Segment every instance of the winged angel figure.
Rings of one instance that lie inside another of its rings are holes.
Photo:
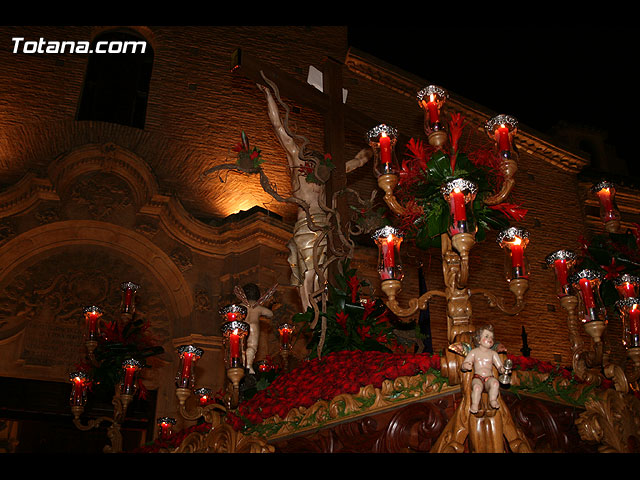
[[[255,373],[253,366],[253,362],[258,349],[260,333],[260,317],[273,318],[273,312],[263,305],[275,294],[278,284],[274,284],[268,291],[261,296],[259,287],[252,282],[241,287],[236,285],[234,289],[234,293],[243,306],[247,307],[247,313],[246,320],[250,327],[250,331],[247,340],[246,362],[251,374]]]

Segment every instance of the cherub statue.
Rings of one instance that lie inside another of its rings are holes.
[[[452,344],[449,348],[453,351],[465,356],[461,366],[463,372],[473,371],[474,373],[471,383],[471,401],[469,410],[473,414],[478,413],[482,392],[486,391],[489,396],[489,405],[494,409],[498,409],[499,382],[493,373],[494,365],[500,374],[505,373],[505,368],[498,354],[507,351],[502,344],[495,342],[493,325],[485,325],[475,331],[474,336],[476,347],[472,349],[469,344],[463,342]]]
[[[250,373],[254,375],[253,362],[259,346],[260,328],[260,317],[273,318],[273,312],[262,304],[272,297],[278,287],[277,283],[268,290],[265,294],[261,296],[259,287],[255,284],[249,283],[240,288],[238,285],[233,289],[236,296],[247,309],[246,322],[249,323],[250,329],[247,339],[246,359],[246,363]]]

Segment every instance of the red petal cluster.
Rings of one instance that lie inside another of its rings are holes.
[[[270,417],[277,415],[284,418],[291,409],[298,407],[309,407],[319,400],[329,400],[340,394],[355,394],[362,387],[370,384],[379,388],[385,379],[394,379],[401,376],[411,376],[426,372],[432,368],[440,370],[440,359],[438,355],[422,354],[394,354],[371,351],[343,351],[330,354],[320,359],[312,359],[285,375],[280,376],[267,388],[259,392],[246,402],[239,405],[238,414],[255,426]]]

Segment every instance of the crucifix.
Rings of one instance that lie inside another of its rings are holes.
[[[331,58],[326,58],[323,67],[323,86],[322,91],[306,83],[298,81],[276,67],[254,57],[239,49],[232,56],[232,70],[255,82],[267,97],[269,116],[281,144],[287,153],[295,196],[306,204],[304,210],[299,209],[300,214],[295,227],[294,240],[288,247],[292,250],[291,265],[302,265],[301,269],[292,267],[294,282],[301,285],[301,297],[303,308],[312,307],[311,294],[321,289],[326,279],[318,277],[318,269],[313,267],[320,257],[323,262],[327,260],[326,256],[317,254],[321,248],[326,249],[332,238],[325,238],[313,245],[319,230],[309,229],[306,225],[311,219],[312,228],[317,220],[320,227],[325,227],[323,205],[332,206],[332,202],[336,202],[335,209],[342,223],[349,213],[344,201],[336,201],[339,192],[347,190],[346,173],[367,162],[372,156],[369,148],[362,149],[354,159],[345,161],[345,127],[347,123],[354,124],[360,130],[367,130],[377,122],[343,103],[342,64]],[[281,121],[274,95],[279,96],[280,92],[297,103],[307,106],[321,113],[324,119],[324,149],[330,154],[334,168],[331,175],[319,185],[308,184],[296,177],[298,169],[304,165],[304,155],[285,125]],[[329,259],[329,269],[334,267]],[[262,87],[267,84],[272,88]]]

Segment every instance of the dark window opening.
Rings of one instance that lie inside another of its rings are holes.
[[[133,33],[120,31],[110,31],[96,37],[92,43],[92,52],[89,57],[85,79],[77,116],[77,120],[92,120],[108,122],[139,128],[144,128],[150,81],[154,54],[150,43],[146,42],[143,49],[141,43],[132,43],[145,41],[144,38]],[[95,48],[100,45],[104,50],[115,53],[98,53]]]

